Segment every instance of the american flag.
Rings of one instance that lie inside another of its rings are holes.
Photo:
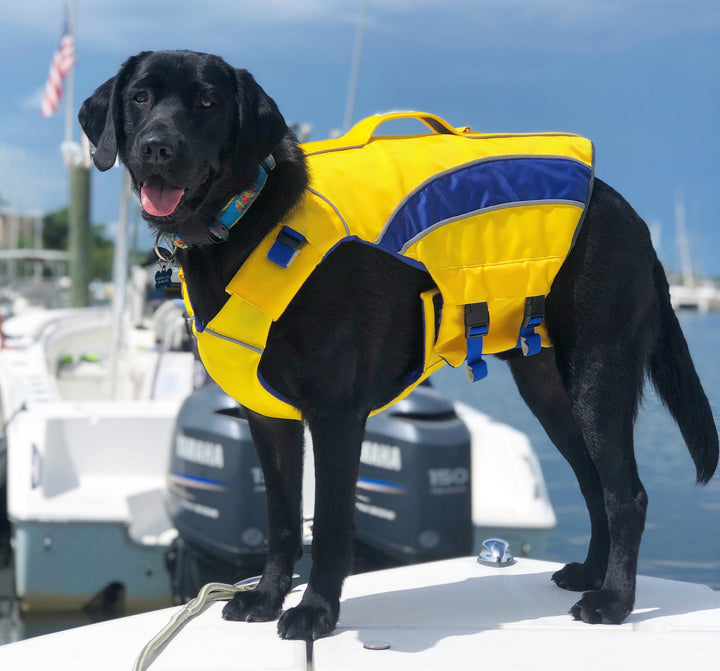
[[[41,110],[43,117],[51,117],[57,110],[61,99],[63,78],[70,72],[75,63],[74,39],[66,23],[63,35],[58,50],[54,53],[45,87]]]

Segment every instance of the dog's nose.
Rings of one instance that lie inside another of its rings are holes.
[[[139,148],[141,156],[146,162],[161,163],[171,160],[177,154],[177,142],[173,141],[169,136],[163,135],[151,135],[142,139]]]

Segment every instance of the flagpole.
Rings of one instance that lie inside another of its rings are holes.
[[[73,141],[74,116],[74,75],[75,69],[73,66],[65,79],[65,89],[66,93],[65,106],[65,135],[64,139],[67,144]],[[68,4],[68,31],[75,43],[77,14],[77,0],[70,0]]]
[[[73,140],[73,130],[75,125],[74,104],[74,63],[64,78],[65,110],[65,134],[61,149],[68,172],[70,188],[70,197],[68,222],[69,227],[70,277],[70,305],[76,308],[90,305],[89,287],[91,267],[90,184],[90,171],[89,156],[84,156],[81,145]],[[67,32],[71,36],[74,51],[77,22],[77,0],[68,0],[66,17],[67,21]]]

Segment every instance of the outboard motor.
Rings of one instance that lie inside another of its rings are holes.
[[[361,568],[364,558],[369,568],[434,560],[472,554],[472,541],[470,454],[470,435],[466,426],[456,414],[452,404],[429,385],[420,385],[407,397],[382,413],[369,419],[363,444],[356,494],[355,528],[360,557],[356,557],[356,568]]]
[[[368,421],[362,453],[356,500],[355,520],[357,544],[355,571],[470,554],[472,550],[470,482],[470,436],[467,428],[454,412],[452,405],[429,386],[420,386],[401,402]],[[212,382],[196,390],[181,406],[174,434],[166,499],[167,510],[179,534],[169,554],[169,563],[176,602],[181,603],[193,598],[205,583],[217,581],[231,582],[261,573],[267,548],[267,523],[264,480],[243,409]]]
[[[204,584],[217,581],[233,583],[240,579],[262,573],[267,546],[267,520],[264,479],[243,409],[213,382],[197,388],[184,402],[179,412],[174,433],[166,495],[166,505],[169,515],[179,534],[168,555],[175,600],[183,603],[194,597]]]

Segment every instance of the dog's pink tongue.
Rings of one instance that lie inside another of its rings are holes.
[[[169,186],[161,177],[153,176],[141,186],[141,203],[144,210],[150,215],[161,217],[170,215],[175,210],[183,195],[184,189]]]

